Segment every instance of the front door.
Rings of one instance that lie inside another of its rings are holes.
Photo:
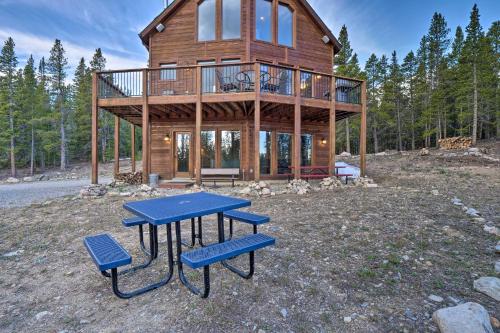
[[[175,171],[174,178],[189,178],[191,177],[190,173],[191,169],[190,164],[191,140],[191,133],[187,132],[176,132],[175,139],[175,154],[174,158],[175,164]]]

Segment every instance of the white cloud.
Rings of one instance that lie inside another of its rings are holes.
[[[5,40],[9,37],[13,38],[16,45],[15,50],[17,55],[21,58],[26,58],[31,54],[38,60],[42,57],[48,58],[51,49],[55,41],[48,38],[0,27],[0,41]],[[97,47],[77,45],[67,41],[61,40],[66,53],[70,67],[74,69],[83,56],[88,62],[92,57]],[[142,68],[147,66],[146,60],[127,58],[103,52],[107,61],[106,68],[113,69]]]

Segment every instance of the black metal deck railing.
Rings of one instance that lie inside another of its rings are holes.
[[[118,71],[107,71],[97,73],[97,89],[98,97],[102,99],[111,98],[139,97],[144,95],[145,89],[148,96],[165,96],[196,95],[198,82],[201,86],[201,94],[219,94],[255,92],[256,82],[256,68],[260,70],[260,85],[261,93],[285,96],[294,96],[297,70],[291,67],[262,63],[231,63],[226,64],[202,66],[199,71],[197,66],[189,66],[147,69],[138,69]],[[339,77],[329,74],[310,71],[300,70],[300,94],[303,99],[331,100],[332,82],[335,77],[335,97],[337,102],[351,104],[361,104],[361,93],[362,81],[354,79]],[[198,75],[202,75],[198,81]]]

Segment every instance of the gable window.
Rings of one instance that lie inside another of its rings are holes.
[[[170,68],[168,69],[163,69],[161,70],[160,79],[163,80],[176,80],[176,75],[177,70],[175,69],[176,65],[176,63],[169,63],[165,64],[161,64],[160,67],[163,68]]]
[[[222,39],[237,39],[241,37],[241,0],[222,0]]]
[[[198,5],[198,41],[211,41],[216,39],[216,0],[205,0]]]
[[[262,41],[271,42],[273,41],[272,34],[272,1],[266,0],[256,0],[256,25],[255,23],[256,29],[256,39]]]
[[[293,47],[293,25],[294,27],[293,18],[293,12],[291,8],[287,5],[279,3],[278,8],[278,44],[290,47]]]

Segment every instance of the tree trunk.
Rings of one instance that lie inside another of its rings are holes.
[[[477,76],[477,67],[475,62],[473,65],[473,119],[472,141],[472,145],[476,145],[477,141],[478,119],[478,97]]]
[[[415,113],[413,108],[412,106],[411,117],[411,149],[414,150],[416,149],[415,140]]]
[[[398,151],[402,151],[403,149],[402,139],[401,126],[401,118],[400,113],[399,106],[397,106],[397,122],[398,140]]]
[[[45,172],[45,167],[46,169],[45,162],[45,155],[43,149],[41,149],[40,152],[40,168],[42,173]]]
[[[32,176],[34,175],[35,161],[35,134],[34,127],[32,124],[31,129],[31,146],[30,165],[30,175]]]
[[[61,112],[60,133],[61,137],[60,156],[61,157],[60,164],[60,169],[65,172],[67,164],[66,157],[66,136],[64,120],[64,114],[63,107],[61,107]]]
[[[373,132],[374,148],[374,152],[377,153],[379,152],[378,135],[377,127],[376,122],[373,127]]]
[[[350,139],[350,135],[349,120],[347,119],[345,120],[346,130],[346,151],[347,153],[351,153]]]
[[[9,125],[11,133],[10,138],[10,157],[11,171],[11,175],[12,177],[16,177],[17,172],[16,168],[15,151],[15,146],[14,125],[14,121],[13,117],[12,105],[10,105],[9,110]]]

